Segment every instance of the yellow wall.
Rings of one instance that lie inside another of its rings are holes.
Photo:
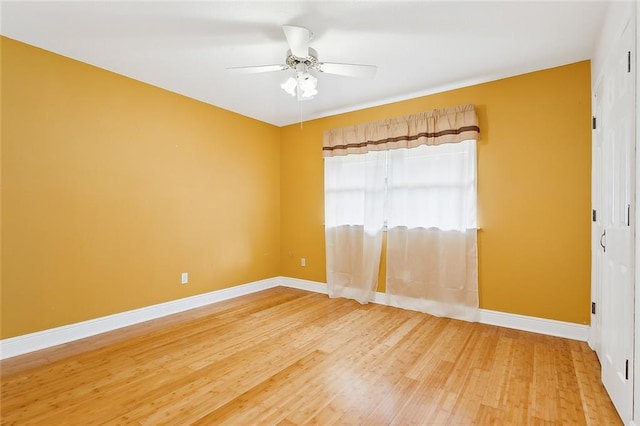
[[[359,111],[307,122],[302,126],[292,125],[282,129],[281,186],[282,275],[326,282],[323,219],[323,161],[321,156],[322,132],[327,129],[473,102],[478,108],[481,130],[478,152],[479,238],[479,283],[481,308],[584,324],[589,322],[590,290],[590,184],[591,163],[590,96],[590,64],[586,61],[579,63]],[[307,267],[300,267],[300,257],[306,257]]]
[[[480,232],[480,299],[482,308],[588,324],[590,277],[590,105],[589,62],[580,63],[309,122],[281,129],[108,72],[1,37],[1,155],[1,338],[7,338],[280,275],[324,282],[322,130],[472,102],[478,107],[482,132],[478,153]],[[180,285],[180,272],[190,273],[190,284]],[[307,267],[300,267],[300,257],[306,257]]]
[[[272,126],[2,37],[2,253],[2,339],[275,276],[280,274],[280,129]],[[190,284],[180,285],[180,272],[189,272]]]

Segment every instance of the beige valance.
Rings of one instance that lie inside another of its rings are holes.
[[[469,104],[384,120],[325,131],[323,136],[323,157],[338,156],[402,148],[411,148],[421,145],[435,145],[447,143],[454,143],[472,139],[477,140],[479,132],[478,119],[474,105]]]

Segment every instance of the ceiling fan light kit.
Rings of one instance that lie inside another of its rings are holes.
[[[317,86],[317,78],[308,72],[308,65],[300,60],[295,66],[295,76],[290,77],[280,86],[284,91],[292,96],[297,96],[298,100],[311,100],[318,93],[316,88]],[[288,65],[290,61],[289,59],[294,56],[290,54],[287,60]]]
[[[230,71],[245,74],[268,72],[272,71],[295,70],[295,75],[288,78],[280,87],[291,96],[296,96],[299,101],[312,99],[318,93],[317,88],[318,79],[310,71],[354,77],[361,77],[374,78],[377,67],[370,65],[366,65],[335,63],[323,63],[319,61],[317,51],[309,46],[309,42],[313,34],[308,28],[284,25],[283,30],[289,46],[286,57],[285,64],[227,68]]]
[[[314,76],[308,73],[296,73],[296,77],[289,77],[287,81],[281,84],[281,88],[287,93],[292,96],[297,96],[298,100],[311,100],[318,92],[316,88],[317,80]]]

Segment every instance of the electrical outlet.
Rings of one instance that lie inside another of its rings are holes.
[[[303,267],[307,266],[306,265],[306,260],[305,258],[301,258],[300,261],[300,265]]]
[[[181,274],[181,284],[187,284],[188,282],[188,274],[189,273],[185,272]]]

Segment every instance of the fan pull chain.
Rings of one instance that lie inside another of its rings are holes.
[[[303,128],[302,113],[302,101],[299,100],[298,102],[299,106],[299,112],[300,122],[300,126],[301,130]]]

